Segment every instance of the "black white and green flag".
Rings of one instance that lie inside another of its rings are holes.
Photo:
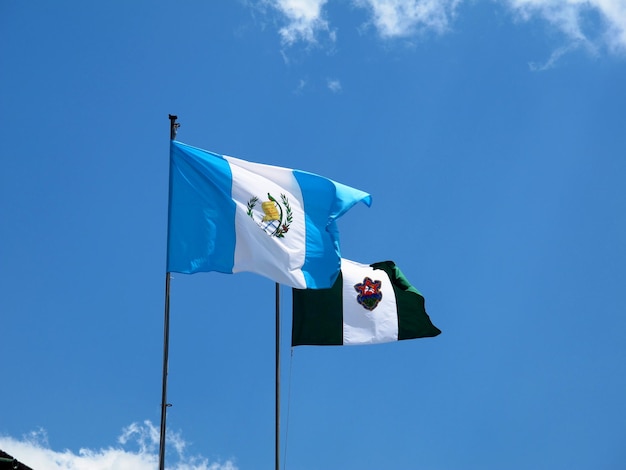
[[[418,338],[436,336],[442,332],[432,324],[425,309],[423,296],[406,279],[394,262],[390,261],[380,262],[368,265],[342,259],[341,264],[341,271],[334,285],[329,289],[293,289],[293,307],[292,346],[303,345],[340,345],[371,344]]]

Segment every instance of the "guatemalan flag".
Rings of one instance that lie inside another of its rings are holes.
[[[224,273],[253,272],[266,277],[278,283],[301,289],[318,289],[331,287],[340,272],[341,260],[336,220],[359,201],[371,206],[371,196],[364,192],[308,172],[250,162],[192,147],[177,141],[172,141],[170,151],[170,174],[167,261],[167,272],[191,273],[215,271]]]

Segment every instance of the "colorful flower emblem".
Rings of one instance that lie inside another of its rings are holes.
[[[357,298],[358,303],[366,309],[370,311],[374,310],[382,299],[382,292],[380,291],[381,285],[381,281],[377,280],[373,281],[370,277],[365,277],[362,283],[355,284],[354,287],[358,293]]]

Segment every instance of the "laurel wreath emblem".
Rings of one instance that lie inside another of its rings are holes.
[[[269,234],[278,238],[283,238],[288,231],[293,220],[293,213],[288,199],[285,194],[280,194],[282,205],[268,192],[268,199],[276,205],[280,213],[278,221],[278,226]],[[254,220],[254,215],[253,210],[259,201],[259,197],[254,196],[249,200],[247,202],[247,215]],[[265,228],[261,227],[265,230],[269,227],[269,223]],[[282,210],[284,205],[284,211]]]
[[[253,212],[252,212],[254,208],[258,202],[259,201],[258,197],[254,196],[247,202],[247,215],[251,217],[252,219],[253,215]]]

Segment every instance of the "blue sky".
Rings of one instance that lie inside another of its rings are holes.
[[[362,347],[301,347],[289,350],[291,290],[282,287],[282,461],[288,469],[623,469],[626,433],[626,191],[626,4],[622,1],[321,0],[189,2],[2,2],[0,9],[0,135],[3,141],[0,192],[1,337],[0,448],[36,469],[155,469],[160,415],[168,165],[169,112],[180,116],[180,142],[253,161],[311,171],[372,193],[373,207],[356,206],[339,220],[343,256],[364,263],[393,259],[425,297],[428,313],[443,333],[436,338]],[[274,283],[251,273],[175,275],[172,282],[167,468],[230,470],[274,468]]]

